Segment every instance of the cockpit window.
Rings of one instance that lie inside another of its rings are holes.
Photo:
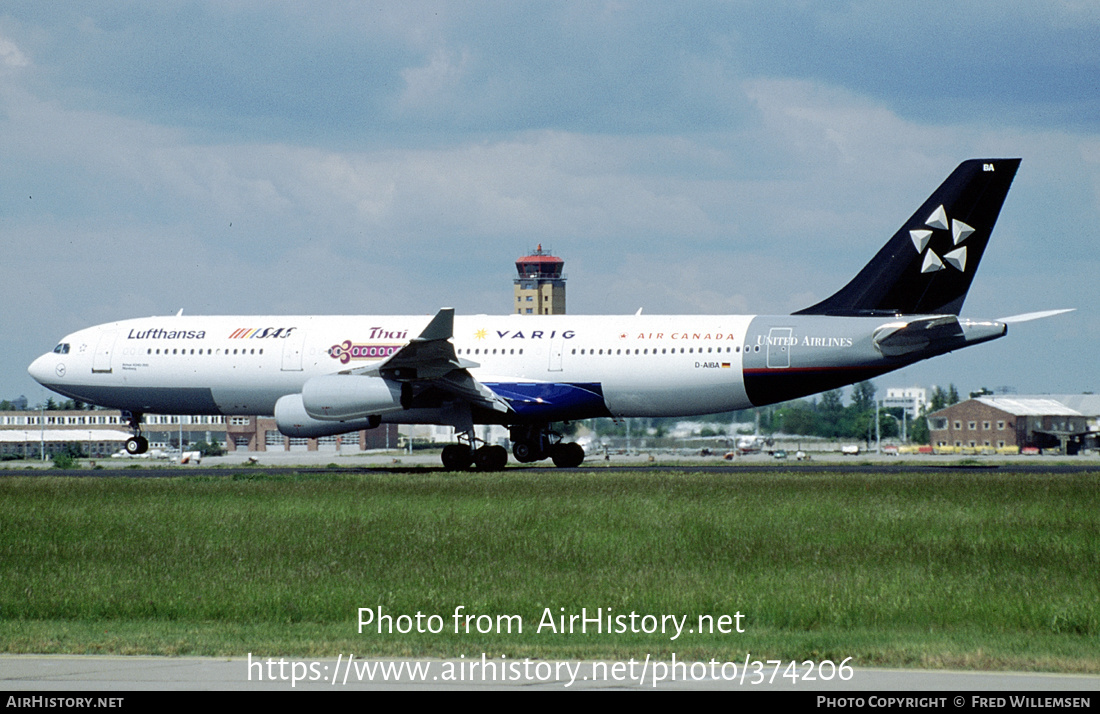
[[[62,343],[57,345],[53,351],[54,353],[61,354],[68,354],[70,350],[70,344],[66,343]]]

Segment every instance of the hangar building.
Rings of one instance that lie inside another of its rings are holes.
[[[928,421],[932,446],[978,449],[1021,449],[1057,450],[1070,455],[1079,453],[1083,450],[1100,448],[1100,395],[1064,395],[1014,396],[984,396],[964,401],[929,414]]]
[[[221,444],[230,452],[240,449],[250,451],[298,450],[311,451],[395,448],[398,444],[397,424],[385,424],[375,429],[320,439],[292,439],[279,433],[273,418],[252,416],[166,415],[146,414],[142,430],[154,449],[177,449],[181,438],[185,447],[201,441]],[[0,457],[17,458],[40,457],[43,444],[47,456],[64,451],[70,444],[80,444],[89,456],[104,457],[123,449],[130,432],[119,410],[92,410],[0,411]]]

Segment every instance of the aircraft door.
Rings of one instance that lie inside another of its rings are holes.
[[[117,331],[113,329],[101,331],[93,359],[92,370],[93,373],[112,373],[112,355]]]
[[[563,341],[561,337],[556,337],[551,342],[549,361],[548,371],[554,372],[558,372],[562,371],[563,347]]]
[[[767,341],[767,368],[790,368],[790,356],[793,328],[787,327],[774,327],[769,330]]]
[[[282,371],[303,371],[303,353],[305,337],[305,332],[298,330],[294,330],[290,335],[283,340],[282,367]]]

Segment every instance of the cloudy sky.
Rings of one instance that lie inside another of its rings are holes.
[[[962,159],[974,157],[1024,158],[963,313],[986,318],[1071,306],[1076,314],[1015,326],[1007,338],[877,379],[877,387],[954,383],[963,391],[1008,385],[1021,393],[1100,391],[1100,324],[1096,304],[1100,270],[1100,5],[1092,0],[954,0],[950,2],[521,2],[284,2],[243,0],[74,3],[6,0],[0,8],[0,231],[5,301],[0,316],[0,397],[43,401],[48,393],[28,378],[25,365],[73,329],[122,318],[175,313],[430,313],[445,305],[464,313],[508,313],[515,259],[540,243],[565,259],[570,313],[787,313],[809,305],[844,285]]]

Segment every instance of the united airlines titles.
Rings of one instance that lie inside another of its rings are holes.
[[[772,346],[791,347],[795,346],[812,347],[853,347],[853,337],[821,337],[805,336],[801,337],[795,336],[773,336],[757,335],[756,346]]]

